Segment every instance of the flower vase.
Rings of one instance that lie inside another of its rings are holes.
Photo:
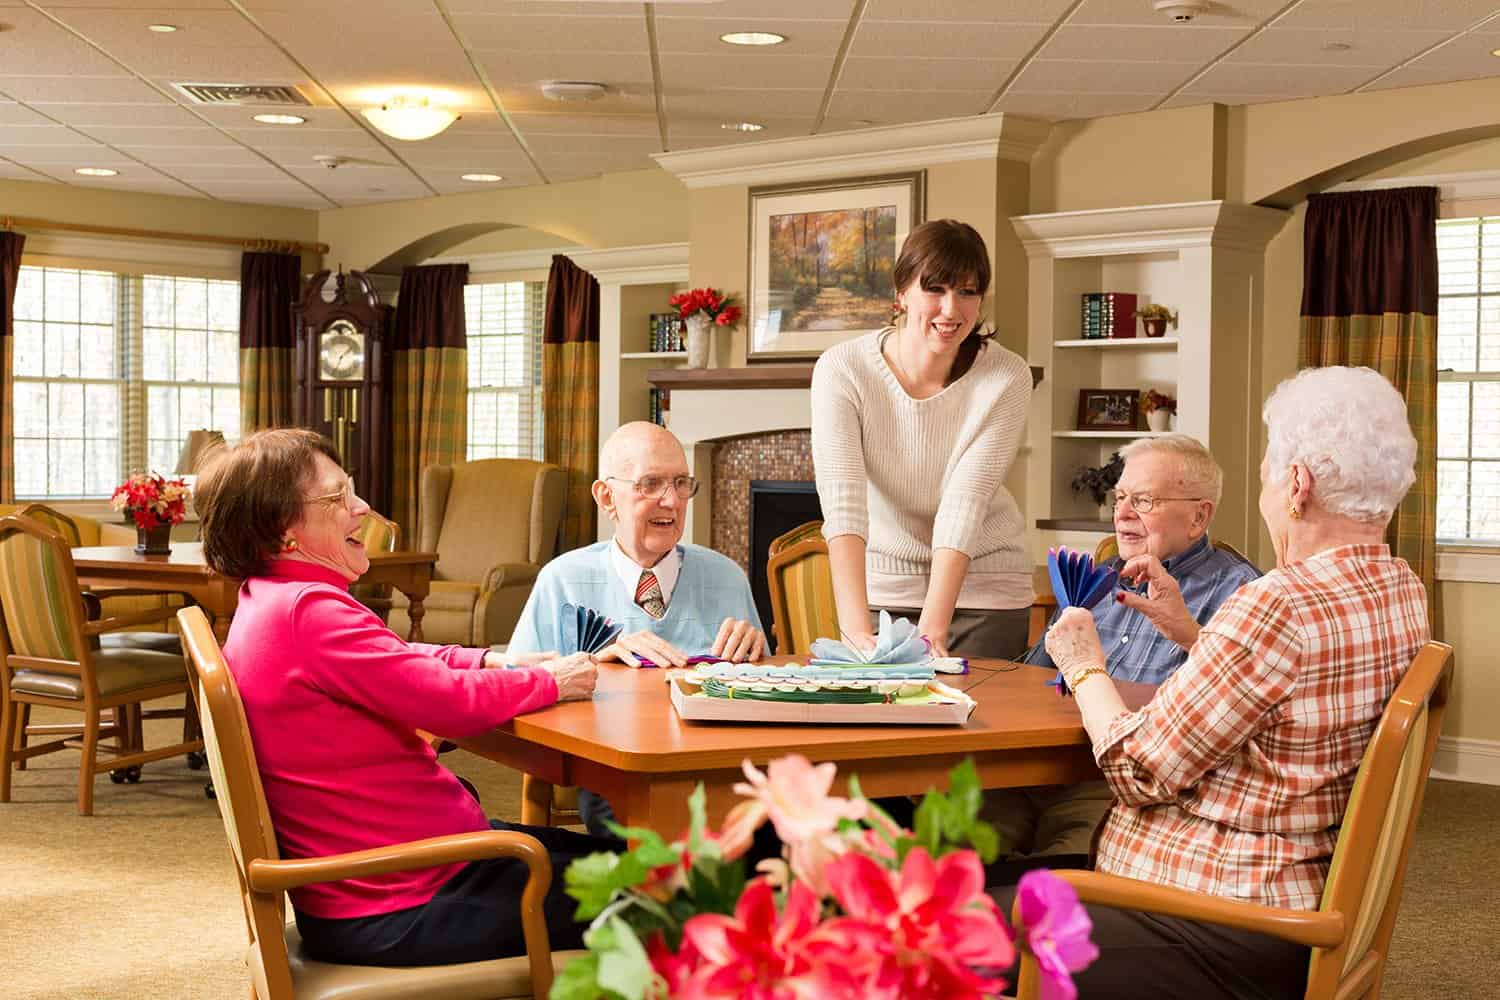
[[[686,336],[687,368],[707,368],[709,362],[710,334],[713,320],[701,311],[688,316],[686,320]]]
[[[170,540],[171,524],[163,522],[148,528],[137,527],[137,543],[135,547],[135,553],[143,555],[170,555]]]
[[[1166,432],[1169,428],[1171,413],[1162,407],[1146,413],[1146,420],[1148,429],[1153,432]]]

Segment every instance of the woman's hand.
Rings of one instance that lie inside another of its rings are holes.
[[[1071,607],[1065,610],[1047,631],[1045,638],[1045,647],[1054,664],[1066,679],[1089,667],[1101,668],[1105,667],[1105,657],[1092,614],[1083,608]]]
[[[758,662],[765,653],[766,645],[764,634],[747,621],[727,618],[722,622],[710,654],[732,662]]]
[[[859,652],[868,653],[874,650],[877,642],[876,636],[870,629],[868,621],[864,626],[852,629],[840,625],[840,637],[845,644]]]
[[[946,657],[950,656],[948,631],[946,628],[939,630],[923,626],[919,621],[918,628],[919,634],[926,639],[930,647],[931,655],[935,657]]]
[[[1120,571],[1121,578],[1137,586],[1144,581],[1147,589],[1144,595],[1123,590],[1116,592],[1115,601],[1143,614],[1159,632],[1185,650],[1190,649],[1196,640],[1200,627],[1188,609],[1182,597],[1179,585],[1156,556],[1145,554],[1129,559]]]
[[[591,698],[595,690],[597,679],[597,666],[587,653],[578,653],[544,662],[538,665],[552,676],[557,685],[559,701],[583,700]]]

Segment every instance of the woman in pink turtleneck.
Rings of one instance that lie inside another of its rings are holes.
[[[596,675],[587,657],[541,654],[512,669],[487,650],[404,642],[347,592],[370,565],[358,535],[369,507],[357,497],[331,443],[309,430],[271,430],[257,433],[215,456],[195,493],[207,560],[217,572],[244,580],[224,653],[242,696],[278,845],[287,858],[325,855],[486,828],[521,829],[541,839],[553,855],[554,883],[545,905],[553,948],[577,947],[583,928],[571,919],[576,905],[561,892],[561,876],[571,858],[618,845],[561,830],[521,827],[487,819],[480,805],[415,730],[461,737],[500,725],[518,714],[563,700],[591,697]],[[292,902],[305,949],[315,959],[357,964],[422,965],[476,960],[524,953],[518,905],[527,870],[515,859],[498,859],[355,879],[292,890]]]

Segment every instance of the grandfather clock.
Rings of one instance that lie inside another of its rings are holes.
[[[388,511],[392,452],[389,385],[390,371],[389,337],[393,324],[393,308],[380,303],[378,294],[364,273],[322,270],[312,278],[292,311],[296,341],[296,418],[298,425],[319,431],[334,441],[359,494],[377,511]]]

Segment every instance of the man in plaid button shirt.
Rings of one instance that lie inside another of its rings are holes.
[[[1117,679],[1158,684],[1171,675],[1185,660],[1199,630],[1236,589],[1261,575],[1251,563],[1210,543],[1208,530],[1222,491],[1222,470],[1205,447],[1190,435],[1174,434],[1136,440],[1121,450],[1125,465],[1115,491],[1114,517],[1120,568],[1129,560],[1144,556],[1156,581],[1139,594],[1123,589],[1093,609],[1094,621],[1107,655],[1107,670]],[[1086,863],[1093,834],[1104,818],[1113,797],[1103,779],[1071,785],[989,791],[983,816],[998,829],[1005,871],[1035,867],[1081,867]],[[1041,642],[1023,658],[1029,663],[1055,667]]]

